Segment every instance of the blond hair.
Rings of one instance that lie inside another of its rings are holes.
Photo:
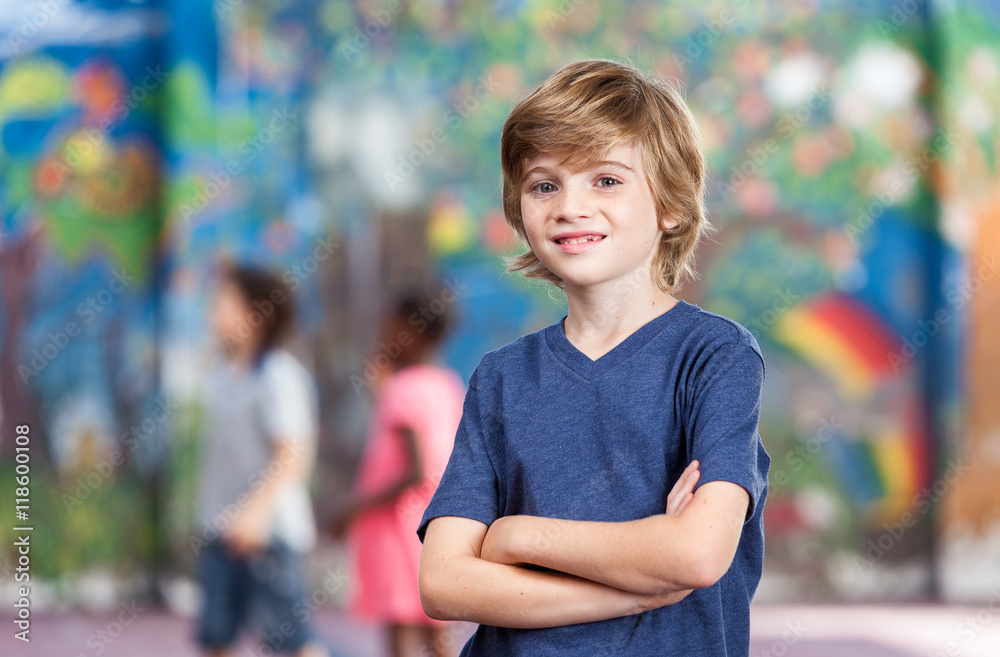
[[[704,200],[706,167],[699,129],[680,93],[661,78],[649,78],[633,66],[609,60],[587,59],[566,64],[515,106],[503,125],[501,139],[503,205],[506,221],[524,242],[528,243],[521,211],[521,186],[529,159],[543,153],[564,157],[563,164],[584,170],[600,161],[608,150],[622,143],[638,145],[663,236],[654,260],[653,278],[659,288],[670,295],[679,289],[684,277],[698,277],[693,267],[695,248],[703,233],[714,229],[708,218]],[[520,271],[524,277],[542,279],[565,291],[563,281],[541,263],[530,247],[526,253],[502,257],[508,273]],[[667,217],[677,220],[677,226],[666,230],[660,220]]]

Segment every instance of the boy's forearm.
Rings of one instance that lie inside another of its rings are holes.
[[[498,520],[506,526],[495,528],[505,536],[501,545],[491,549],[489,534],[484,545],[484,557],[510,564],[529,563],[567,573],[636,594],[662,594],[711,585],[696,560],[690,559],[691,547],[697,548],[697,538],[689,536],[680,517],[659,515],[630,522],[599,522],[577,521],[531,516],[511,516]]]
[[[687,507],[678,515],[661,514],[626,522],[601,522],[577,521],[529,516],[511,516],[500,518],[490,526],[482,544],[482,558],[503,563],[530,563],[568,573],[628,591],[652,594],[712,586],[729,570],[737,550],[750,501],[746,488],[728,481],[710,481],[700,487]]]
[[[470,555],[452,558],[446,565],[439,564],[436,575],[421,577],[421,598],[426,611],[432,617],[444,620],[459,620],[509,628],[546,628],[627,616],[676,602],[687,593],[673,596],[645,596],[624,591],[566,573],[542,571],[487,561]]]
[[[309,472],[310,460],[305,448],[301,443],[286,443],[281,445],[276,451],[271,460],[262,470],[267,475],[262,477],[263,485],[254,489],[251,495],[249,507],[255,512],[268,515],[273,511],[278,494],[288,483],[305,479]],[[269,475],[275,471],[276,475]]]

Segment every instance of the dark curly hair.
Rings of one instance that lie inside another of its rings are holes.
[[[436,280],[429,283],[416,283],[408,285],[396,292],[383,307],[383,332],[388,332],[391,339],[404,338],[399,340],[400,352],[393,362],[393,369],[397,370],[421,362],[444,341],[457,319],[455,311],[442,297],[442,290],[446,289],[442,281]]]

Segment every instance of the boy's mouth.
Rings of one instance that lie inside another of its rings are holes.
[[[603,234],[590,232],[574,232],[570,233],[564,233],[554,236],[553,241],[560,245],[569,244],[577,244],[592,241],[599,241],[605,237]]]
[[[555,236],[552,241],[560,247],[564,252],[573,254],[582,252],[594,247],[605,239],[605,235],[598,233],[580,231],[571,233],[563,233]]]

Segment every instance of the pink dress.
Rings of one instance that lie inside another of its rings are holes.
[[[401,424],[414,429],[425,479],[408,489],[394,502],[369,510],[356,518],[348,532],[348,546],[352,555],[357,582],[350,607],[359,617],[384,623],[435,625],[441,624],[425,614],[420,603],[418,585],[418,566],[422,546],[415,532],[448,462],[462,414],[466,386],[458,374],[450,369],[428,364],[417,364],[404,368],[390,377],[378,394],[369,427],[368,439],[354,486],[355,494],[365,496],[385,490],[399,480],[408,467],[406,450],[401,435],[391,429]]]

